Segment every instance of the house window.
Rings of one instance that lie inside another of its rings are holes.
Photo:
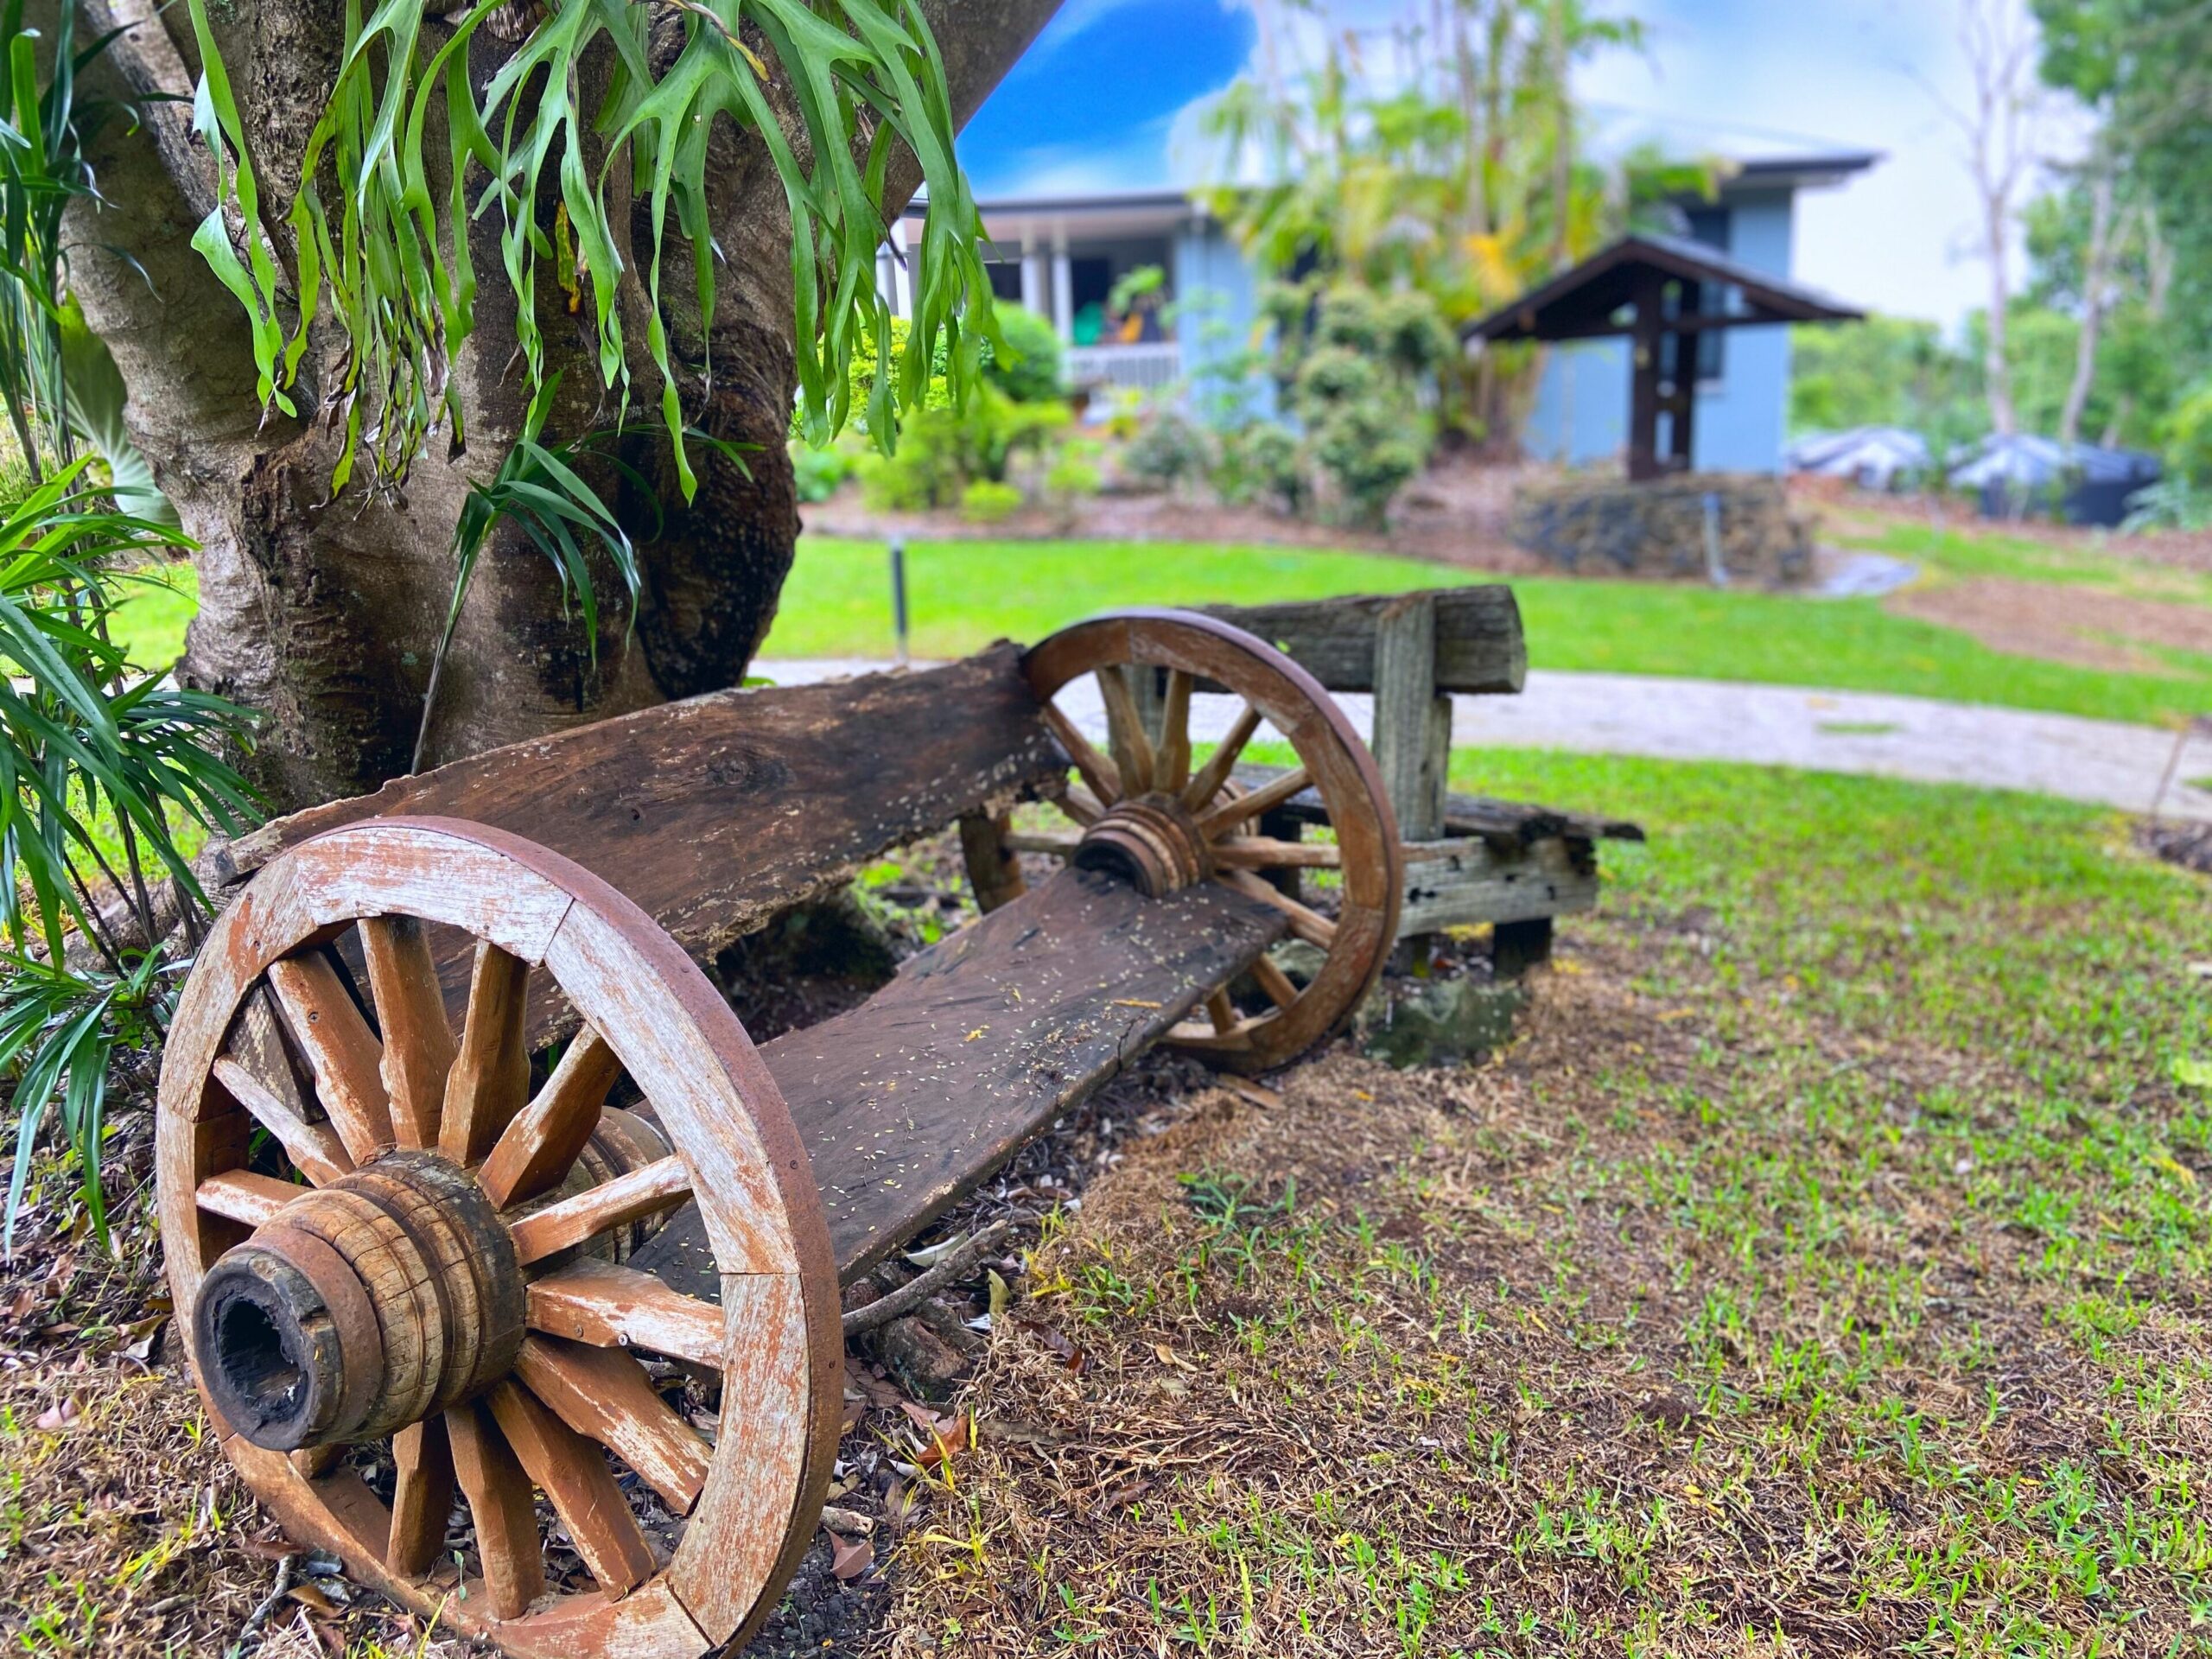
[[[1731,249],[1732,211],[1725,207],[1705,207],[1688,210],[1685,214],[1689,238],[1726,254]],[[1700,385],[1715,383],[1724,378],[1726,331],[1715,329],[1704,332],[1696,336],[1696,379]],[[1719,289],[1708,286],[1700,296],[1701,310],[1718,313],[1725,301]]]
[[[986,261],[985,268],[995,299],[1001,302],[1018,303],[1022,300],[1022,267],[1019,261]]]

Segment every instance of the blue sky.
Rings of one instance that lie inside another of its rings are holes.
[[[1655,137],[1683,152],[1755,156],[1847,148],[1884,151],[1881,166],[1840,188],[1801,197],[1796,272],[1804,280],[1875,308],[1955,324],[1986,290],[1985,268],[1968,251],[1975,204],[1946,104],[1963,105],[1968,82],[1946,0],[1640,0],[1615,6],[1642,19],[1649,47],[1643,56],[1619,54],[1586,68],[1579,84],[1604,145]],[[1204,106],[1252,60],[1257,37],[1250,0],[1070,0],[976,117],[961,142],[965,161],[985,196],[1154,187],[1194,182],[1205,165],[1198,127]],[[1329,10],[1339,27],[1357,27],[1402,10],[1402,0],[1336,0]],[[2064,151],[2072,129],[2062,111],[2044,122],[2051,149]]]

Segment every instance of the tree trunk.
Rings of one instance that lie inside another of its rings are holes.
[[[520,426],[526,390],[513,355],[514,304],[488,223],[478,223],[478,332],[452,368],[467,423],[467,455],[424,454],[399,492],[353,488],[326,502],[337,439],[314,417],[341,347],[326,327],[312,336],[295,397],[302,418],[261,417],[245,316],[188,242],[214,200],[213,164],[188,124],[197,62],[181,6],[160,11],[155,0],[86,0],[89,29],[133,25],[92,72],[95,92],[182,99],[149,104],[138,128],[111,122],[92,148],[107,202],[74,226],[76,291],[130,387],[129,425],[200,546],[200,612],[189,633],[182,677],[263,711],[265,725],[252,770],[277,811],[366,791],[409,768],[434,649],[455,580],[450,537],[471,480],[489,478]],[[446,666],[424,756],[426,765],[737,682],[769,629],[800,527],[785,439],[796,385],[789,219],[783,191],[759,143],[725,127],[711,212],[722,257],[712,330],[671,303],[667,317],[691,424],[752,450],[743,468],[694,446],[697,498],[684,504],[652,405],[658,371],[636,364],[627,458],[649,480],[652,498],[597,478],[638,546],[645,589],[633,620],[610,566],[598,571],[602,603],[595,654],[549,562],[507,524],[482,553]],[[272,219],[290,202],[307,136],[329,92],[342,41],[341,10],[326,0],[233,0],[214,20]],[[925,0],[963,123],[1057,9],[1058,0]],[[539,300],[548,368],[563,376],[550,431],[567,437],[613,422],[589,338],[556,293]],[[485,79],[512,45],[484,30],[473,44],[472,73]],[[911,157],[900,158],[886,207],[901,208],[919,181]],[[630,251],[640,269],[651,232],[639,219]]]
[[[2061,444],[2070,446],[2077,440],[2084,411],[2094,383],[2099,345],[2110,278],[2109,268],[2115,238],[2113,232],[2114,184],[2110,166],[2100,165],[2091,184],[2091,229],[2084,261],[2082,319],[2073,374],[2063,407],[2058,435]]]

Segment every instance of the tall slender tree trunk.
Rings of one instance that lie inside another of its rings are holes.
[[[468,423],[469,454],[423,456],[403,490],[327,498],[336,441],[314,414],[342,355],[327,332],[311,335],[293,420],[257,407],[245,318],[188,242],[215,201],[212,159],[189,127],[197,62],[182,11],[147,0],[85,0],[92,29],[129,29],[90,73],[110,95],[148,99],[141,125],[110,123],[93,156],[107,202],[76,225],[76,288],[88,319],[111,346],[130,390],[129,425],[200,545],[200,613],[190,631],[184,678],[261,709],[265,727],[253,769],[278,810],[367,790],[409,766],[434,645],[454,584],[451,534],[471,479],[488,477],[520,427],[524,385],[512,359],[515,301],[493,246],[478,246],[478,335],[451,368]],[[588,640],[549,563],[510,527],[496,533],[480,559],[441,687],[426,757],[433,764],[645,705],[736,683],[769,630],[800,523],[785,440],[796,385],[789,219],[782,188],[758,143],[723,130],[710,210],[721,257],[713,324],[673,303],[667,317],[690,423],[748,450],[743,465],[696,451],[697,498],[683,502],[662,437],[648,420],[626,442],[645,490],[599,479],[639,545],[645,589],[633,619],[623,604],[603,604],[599,639]],[[302,149],[339,67],[343,11],[333,0],[234,0],[213,14],[267,198],[289,201]],[[1057,8],[1058,0],[923,0],[944,58],[957,113],[970,115]],[[539,300],[550,369],[563,373],[553,429],[570,436],[613,421],[590,340],[556,294]],[[474,42],[471,73],[488,79],[518,30]],[[906,156],[888,194],[895,211],[916,188],[918,171]]]
[[[2107,302],[2111,265],[2115,239],[2113,226],[2114,182],[2110,167],[2100,164],[2091,181],[2091,224],[2084,262],[2082,315],[2074,369],[2062,410],[2058,437],[2061,443],[2070,446],[2077,441],[2083,415],[2094,384],[2102,324]]]

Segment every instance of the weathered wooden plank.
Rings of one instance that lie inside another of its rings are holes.
[[[1523,847],[1546,839],[1644,841],[1646,833],[1635,822],[1453,792],[1445,798],[1442,831],[1446,836],[1476,836],[1508,846]],[[1317,791],[1307,790],[1285,802],[1281,809],[1306,823],[1326,823],[1326,812]],[[1233,775],[1246,788],[1261,788],[1281,773],[1282,768],[1255,764],[1237,766]]]
[[[1400,925],[1401,936],[1483,922],[1515,923],[1593,908],[1598,896],[1599,874],[1589,842],[1553,837],[1519,849],[1504,850],[1479,837],[1422,844],[1407,864],[1407,885]]]
[[[1402,595],[1367,595],[1254,607],[1209,606],[1205,610],[1285,651],[1332,691],[1370,691],[1376,689],[1376,624],[1378,614]],[[1427,590],[1436,604],[1435,679],[1438,691],[1477,694],[1518,693],[1524,686],[1527,667],[1526,647],[1517,602],[1508,584],[1482,584]]]
[[[716,692],[515,745],[389,784],[375,794],[321,806],[275,822],[221,850],[211,862],[224,884],[244,878],[281,851],[322,830],[368,817],[406,814],[452,817],[512,830],[580,862],[639,904],[696,959],[704,960],[782,912],[832,890],[864,861],[976,810],[995,810],[1065,772],[1009,645],[944,667],[823,684]],[[439,966],[449,1007],[458,1014],[467,971],[454,939],[441,936]],[[561,1010],[543,986],[532,998],[532,1042],[562,1028]]]
[[[898,978],[859,1008],[772,1042],[762,1051],[801,1132],[827,1216],[842,1277],[862,1273],[970,1189],[1038,1129],[1080,1101],[1251,962],[1283,931],[1285,919],[1268,906],[1211,884],[1149,901],[1112,876],[1069,869],[904,965]],[[716,1268],[692,1209],[684,1210],[631,1260],[689,1295],[712,1298]]]
[[[1450,702],[1436,688],[1437,608],[1433,594],[1401,595],[1375,613],[1376,660],[1373,720],[1370,746],[1402,839],[1408,842],[1428,841],[1440,836],[1449,754]]]

